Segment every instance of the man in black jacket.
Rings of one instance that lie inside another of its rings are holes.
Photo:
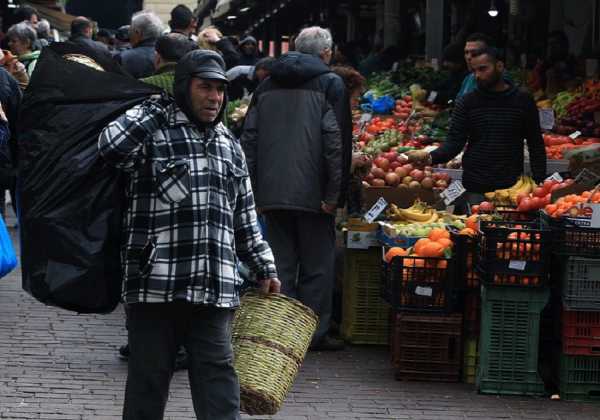
[[[94,51],[98,54],[110,55],[108,48],[105,44],[92,40],[93,30],[93,23],[88,19],[82,16],[81,16],[74,19],[71,23],[71,34],[69,41],[82,45]]]
[[[241,140],[246,156],[256,196],[257,206],[263,213],[266,221],[267,238],[273,250],[282,283],[282,292],[298,299],[315,311],[320,316],[320,323],[313,341],[312,349],[331,350],[340,349],[344,343],[327,336],[331,314],[334,272],[335,231],[334,216],[336,208],[343,202],[347,186],[351,153],[351,121],[348,96],[341,78],[332,72],[327,65],[331,57],[332,39],[328,31],[317,26],[302,31],[296,40],[296,51],[285,54],[274,63],[270,76],[256,90],[246,118]]]
[[[143,78],[151,76],[155,70],[154,64],[155,60],[155,46],[157,39],[161,36],[163,29],[163,24],[159,17],[154,13],[149,11],[141,11],[132,16],[129,36],[132,48],[121,52],[116,58],[124,69],[135,78]]]
[[[509,81],[503,78],[504,66],[495,48],[487,48],[476,53],[471,62],[477,85],[476,90],[457,100],[453,113],[448,136],[443,145],[430,153],[422,151],[409,152],[409,159],[418,164],[437,164],[447,162],[464,150],[462,161],[463,169],[462,183],[467,191],[458,205],[463,212],[467,206],[484,201],[484,193],[500,189],[508,188],[515,184],[523,172],[524,162],[524,140],[526,138],[533,177],[536,182],[543,181],[546,175],[546,157],[544,143],[541,134],[538,112],[535,103],[530,95],[518,89]]]
[[[5,205],[5,189],[10,190],[13,209],[16,205],[15,187],[16,161],[17,152],[16,147],[16,125],[19,107],[21,102],[22,94],[17,82],[4,67],[0,66],[0,102],[8,122],[7,128],[11,135],[8,144],[4,144],[0,145],[0,210],[4,215]]]

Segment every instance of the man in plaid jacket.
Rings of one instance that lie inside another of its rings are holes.
[[[99,149],[106,162],[128,175],[127,198],[122,255],[124,280],[123,298],[130,306],[128,339],[131,347],[123,419],[163,419],[178,343],[184,343],[190,358],[189,375],[195,412],[198,419],[239,419],[239,385],[232,364],[230,324],[234,308],[238,306],[241,279],[237,270],[238,257],[256,274],[263,292],[280,292],[272,251],[260,235],[250,182],[243,152],[238,142],[220,122],[225,108],[225,89],[227,81],[224,62],[217,53],[196,49],[180,59],[175,71],[174,101],[165,97],[158,99],[152,98],[133,108],[107,126],[99,137]]]

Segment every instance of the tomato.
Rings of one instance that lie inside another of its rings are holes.
[[[540,198],[545,196],[547,193],[545,189],[541,187],[536,187],[533,192],[533,196],[536,197]]]
[[[484,213],[489,213],[494,211],[494,206],[492,203],[485,201],[484,201],[480,203],[479,207],[479,211],[483,212]]]
[[[522,199],[520,204],[519,205],[517,210],[519,211],[526,212],[530,211],[532,208],[532,199],[528,197]]]
[[[542,186],[542,187],[546,192],[547,193],[551,191],[552,186],[559,182],[555,181],[556,180],[545,180]]]
[[[473,205],[471,208],[471,213],[473,214],[477,214],[479,213],[479,209],[480,209],[479,205]]]
[[[530,199],[530,211],[536,210],[541,208],[543,206],[543,202],[542,198],[538,197],[534,197]]]

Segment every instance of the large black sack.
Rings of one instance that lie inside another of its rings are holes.
[[[106,313],[112,311],[119,302],[122,282],[120,266],[120,241],[122,216],[124,209],[124,178],[118,171],[106,165],[98,152],[98,136],[105,126],[127,110],[151,95],[158,93],[157,89],[127,76],[113,63],[73,44],[55,44],[43,50],[24,96],[18,124],[18,200],[20,212],[22,288],[43,303],[82,313]],[[65,60],[64,54],[83,53],[94,58],[105,71],[100,71],[78,62]]]

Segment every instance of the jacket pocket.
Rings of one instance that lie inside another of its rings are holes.
[[[243,169],[232,164],[227,164],[226,183],[227,197],[231,208],[234,209],[237,198],[242,180],[242,178],[248,176],[248,172]]]
[[[159,162],[155,162],[156,184],[158,192],[158,198],[165,203],[169,204],[180,202],[189,196],[191,188],[191,178],[189,164],[187,160],[182,159],[173,161]]]
[[[157,257],[157,242],[156,237],[152,237],[148,239],[146,244],[139,254],[139,269],[140,275],[144,278],[149,276],[155,264]]]

